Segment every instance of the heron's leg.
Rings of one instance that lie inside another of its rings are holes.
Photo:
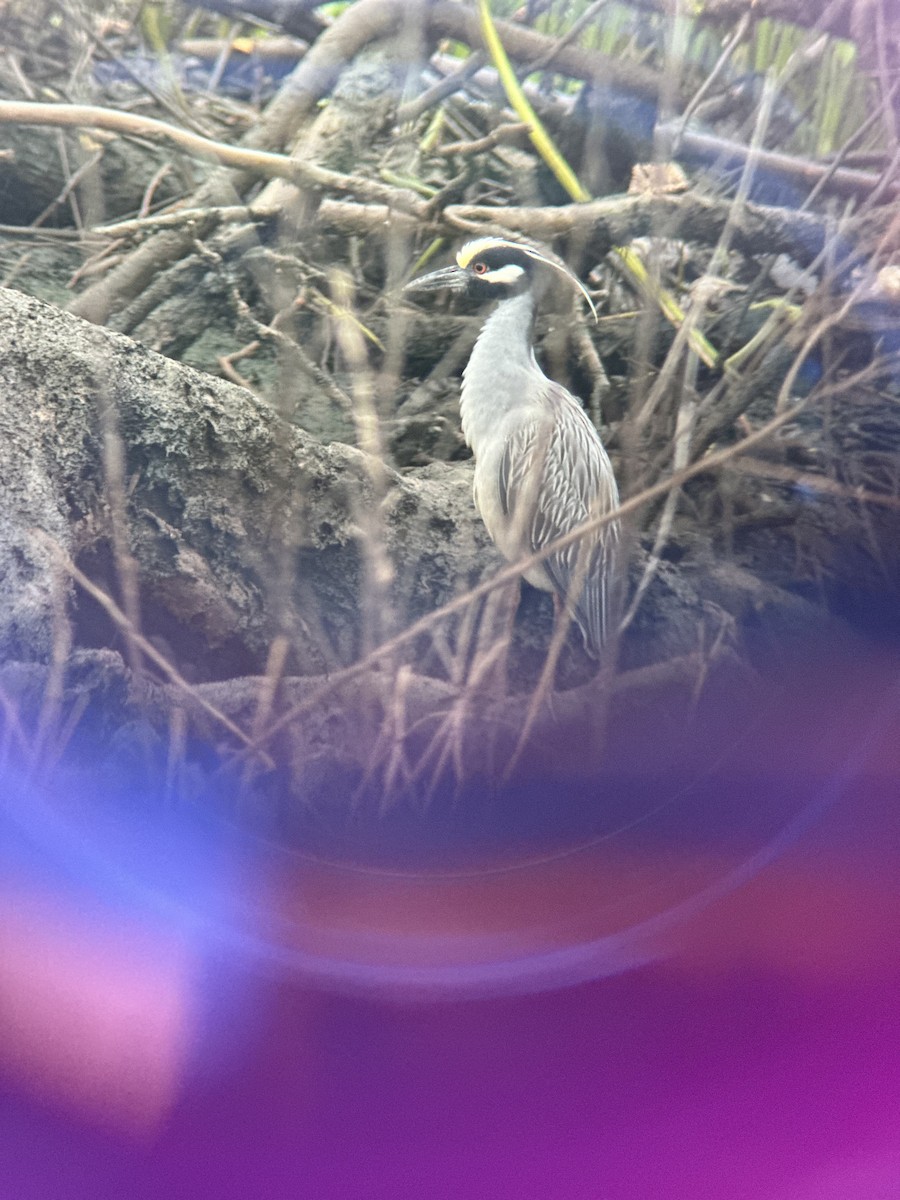
[[[490,669],[483,678],[492,690],[501,695],[506,694],[508,681],[508,657],[521,591],[521,581],[515,580],[508,584],[500,586],[489,594],[483,608],[471,674],[482,676],[476,665],[488,654],[492,660]]]
[[[554,618],[554,630],[558,629],[562,622],[565,626],[565,638],[569,638],[569,631],[574,627],[577,634],[578,628],[572,611],[567,605],[564,599],[556,591],[553,594]]]

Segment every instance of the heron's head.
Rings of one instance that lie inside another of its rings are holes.
[[[503,300],[527,291],[543,292],[554,279],[565,280],[586,299],[595,317],[596,312],[589,293],[575,274],[550,251],[530,243],[495,237],[483,237],[466,242],[457,253],[455,265],[439,269],[409,282],[404,291],[416,293],[444,290],[467,295],[476,300]]]

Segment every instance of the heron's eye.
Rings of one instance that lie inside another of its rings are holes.
[[[482,261],[474,262],[472,269],[475,274],[479,275],[483,275],[488,272],[488,267],[486,263]]]

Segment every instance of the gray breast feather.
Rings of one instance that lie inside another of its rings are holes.
[[[598,434],[581,406],[561,387],[548,381],[543,414],[522,423],[509,437],[500,462],[499,495],[503,514],[520,529],[520,542],[525,553],[542,549],[592,516],[610,512],[618,506],[618,494],[612,467]],[[560,596],[569,603],[590,649],[597,651],[607,635],[609,580],[613,577],[619,533],[617,522],[612,521],[543,560],[546,572]]]

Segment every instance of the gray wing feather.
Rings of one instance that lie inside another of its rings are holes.
[[[521,524],[523,547],[538,551],[592,516],[613,511],[618,505],[618,493],[612,468],[598,433],[579,404],[561,386],[547,380],[545,415],[523,424],[507,441],[500,465],[499,491],[504,514],[511,520]],[[598,651],[607,635],[610,584],[616,569],[615,559],[619,536],[618,524],[613,520],[581,540],[545,557],[544,566],[553,586],[569,605],[590,649]]]

